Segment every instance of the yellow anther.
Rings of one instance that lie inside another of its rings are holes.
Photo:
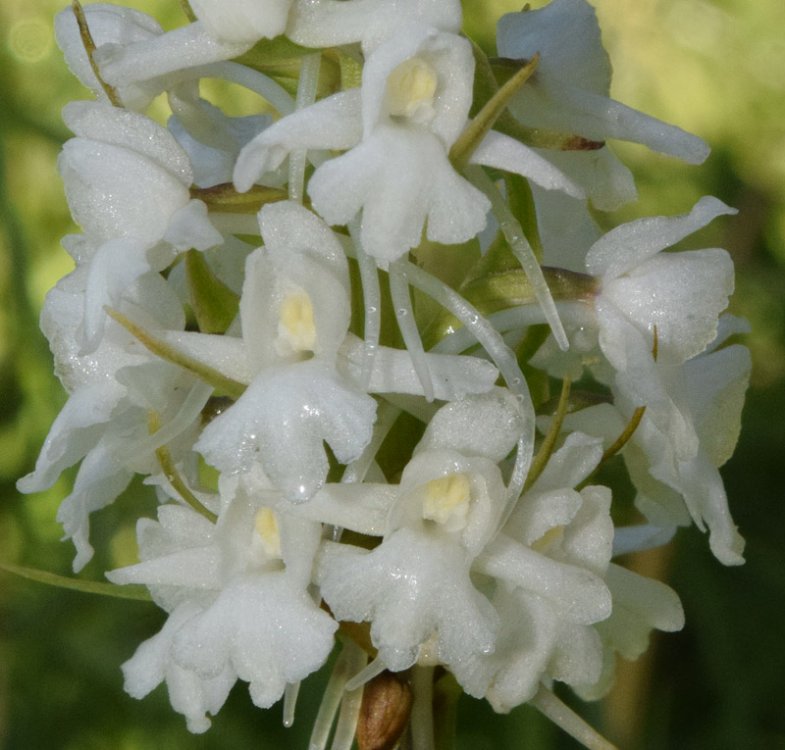
[[[471,486],[469,478],[464,474],[451,474],[444,477],[429,481],[425,488],[425,496],[423,504],[423,518],[434,521],[444,526],[450,531],[457,531],[463,529],[466,524],[471,496]]]
[[[316,332],[313,306],[309,296],[303,289],[286,295],[281,305],[279,317],[279,338],[287,344],[290,350],[296,352],[313,351],[316,341]]]
[[[281,543],[278,523],[274,512],[269,508],[260,508],[255,515],[255,529],[262,542],[263,548],[265,552],[269,557],[276,558],[281,558]]]
[[[396,67],[389,76],[387,82],[387,103],[389,115],[420,119],[423,115],[428,116],[432,113],[433,100],[438,84],[438,77],[436,72],[430,64],[419,58],[415,57],[407,60]]]

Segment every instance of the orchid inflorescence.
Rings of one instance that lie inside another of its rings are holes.
[[[62,116],[74,135],[58,161],[72,215],[83,231],[62,240],[76,266],[47,296],[41,322],[69,397],[21,491],[44,491],[71,465],[82,463],[57,517],[76,548],[75,572],[91,560],[90,515],[116,500],[138,473],[157,490],[159,518],[138,520],[139,563],[106,573],[114,585],[144,584],[169,619],[123,666],[126,691],[141,699],[162,682],[192,732],[206,732],[237,679],[248,682],[253,703],[266,709],[284,697],[285,722],[292,721],[298,684],[338,653],[312,736],[311,749],[336,748],[433,748],[444,728],[432,710],[436,693],[483,697],[500,713],[529,701],[589,748],[611,747],[551,692],[556,680],[588,699],[602,696],[612,683],[617,658],[636,659],[646,648],[650,630],[676,631],[684,624],[679,597],[666,585],[631,572],[613,558],[666,543],[679,525],[698,525],[721,563],[741,564],[744,544],[731,519],[719,469],[735,448],[750,365],[747,349],[731,341],[746,325],[724,312],[733,286],[733,265],[725,250],[666,251],[732,208],[707,196],[682,216],[639,219],[602,233],[595,216],[635,199],[635,182],[606,141],[629,140],[695,164],[709,154],[702,140],[610,99],[610,67],[593,9],[583,0],[558,0],[500,18],[494,58],[463,34],[459,0],[193,0],[183,4],[188,23],[167,32],[144,13],[103,3],[66,9],[56,18],[56,36],[69,66],[96,99],[68,104]],[[226,81],[259,96],[258,115],[230,116],[200,95],[200,80]],[[610,461],[623,466],[636,491],[635,510],[617,507],[596,473]],[[144,114],[162,93],[171,112],[165,127]]]

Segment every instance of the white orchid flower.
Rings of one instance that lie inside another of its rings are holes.
[[[320,164],[309,182],[308,192],[318,213],[331,225],[346,224],[362,212],[361,237],[365,250],[384,266],[420,243],[423,228],[429,240],[453,245],[473,238],[485,225],[489,199],[455,171],[448,158],[449,150],[464,128],[471,103],[474,63],[471,48],[466,39],[427,27],[413,26],[386,40],[370,54],[364,67],[362,88],[339,93],[281,119],[248,144],[238,158],[234,178],[238,190],[247,191],[259,176],[278,167],[293,149],[349,149],[345,154]],[[547,189],[560,189],[577,196],[584,193],[545,160],[515,140],[491,131],[475,151],[470,161],[520,173]]]
[[[117,305],[127,287],[148,271],[158,271],[168,266],[178,253],[191,248],[204,249],[223,243],[222,237],[209,221],[204,203],[191,199],[189,191],[194,176],[187,156],[168,131],[142,115],[100,103],[74,102],[65,107],[63,118],[77,136],[65,143],[58,163],[64,182],[68,201],[75,220],[83,229],[84,235],[67,239],[68,248],[77,263],[88,267],[85,294],[84,345],[89,349],[98,345],[104,327],[106,305]]]
[[[338,620],[371,621],[371,635],[381,660],[390,670],[402,670],[417,662],[446,664],[460,676],[460,665],[475,654],[492,652],[499,619],[485,596],[479,591],[471,577],[471,564],[492,537],[505,506],[506,491],[497,463],[508,456],[523,429],[512,394],[498,389],[489,394],[446,405],[434,416],[411,462],[406,467],[388,513],[382,543],[370,552],[343,544],[327,543],[319,559],[317,578],[323,596]],[[378,492],[369,493],[375,505]],[[358,506],[366,505],[360,496]]]
[[[505,712],[534,696],[542,680],[557,679],[571,684],[598,680],[603,657],[600,641],[592,626],[611,614],[611,597],[604,579],[612,551],[613,525],[609,515],[610,491],[602,487],[589,486],[579,491],[572,489],[594,471],[602,453],[602,441],[574,432],[550,459],[542,475],[522,497],[501,533],[489,544],[477,563],[477,570],[500,581],[492,602],[501,615],[502,625],[494,654],[475,657],[466,667],[465,684],[473,695],[486,696],[496,710]]]
[[[114,501],[137,472],[156,475],[162,471],[153,453],[157,447],[176,440],[175,455],[189,448],[195,438],[193,430],[210,389],[195,383],[193,376],[156,359],[123,329],[112,324],[94,352],[81,354],[80,337],[84,312],[83,282],[86,272],[79,268],[48,294],[40,322],[55,355],[56,369],[70,397],[53,424],[32,473],[18,481],[20,491],[29,493],[42,491],[53,485],[63,470],[82,460],[72,491],[62,502],[57,517],[77,551],[73,566],[77,572],[92,558],[93,549],[89,542],[89,515]],[[129,289],[120,309],[151,328],[181,329],[185,323],[181,305],[166,282],[158,275],[146,274]],[[155,409],[167,427],[156,437],[149,435],[149,409]]]
[[[738,437],[743,397],[749,379],[750,359],[748,350],[739,344],[719,348],[727,336],[739,330],[727,316],[721,320],[721,334],[707,351],[679,366],[668,366],[650,362],[648,398],[635,377],[618,377],[614,387],[614,405],[604,404],[579,411],[567,417],[565,427],[601,435],[609,445],[621,434],[637,407],[647,407],[640,422],[622,453],[637,491],[636,504],[653,525],[664,528],[689,525],[692,520],[701,530],[708,529],[711,548],[717,558],[727,565],[741,564],[744,542],[731,518],[727,498],[718,469],[729,457]]]
[[[661,252],[713,221],[717,216],[735,214],[735,210],[713,197],[703,197],[688,214],[676,217],[659,217],[637,220],[620,226],[606,234],[591,246],[586,257],[586,269],[601,280],[601,290],[595,301],[600,330],[600,344],[606,357],[616,369],[623,370],[632,365],[631,352],[625,352],[620,327],[630,324],[648,340],[650,350],[656,328],[658,362],[678,364],[703,351],[716,336],[718,318],[733,290],[733,265],[728,253],[720,248],[674,253]]]
[[[281,697],[287,683],[297,682],[320,667],[330,654],[337,625],[307,593],[311,564],[319,542],[321,524],[285,516],[257,503],[237,484],[234,489],[222,488],[222,507],[215,525],[190,509],[166,504],[159,509],[159,522],[142,519],[138,527],[141,562],[107,574],[114,583],[144,583],[170,615],[163,631],[141,645],[134,656],[123,667],[126,691],[140,699],[165,680],[173,707],[187,717],[190,731],[202,732],[210,726],[206,714],[217,712],[237,678],[247,681],[253,702],[260,707],[269,707]]]
[[[507,14],[499,20],[497,32],[497,48],[501,56],[516,59],[530,59],[539,52],[540,61],[533,77],[516,96],[511,106],[513,113],[525,126],[546,128],[579,135],[595,141],[618,139],[636,142],[691,163],[700,163],[707,157],[709,149],[702,140],[680,129],[639,112],[609,98],[611,69],[607,54],[602,46],[600,31],[594,9],[584,0],[554,0],[542,8]]]
[[[290,201],[267,205],[260,212],[261,231],[265,245],[248,256],[240,309],[242,338],[196,334],[166,334],[167,341],[199,360],[213,363],[225,374],[249,386],[239,400],[205,428],[197,447],[213,465],[229,473],[246,472],[258,461],[276,485],[291,499],[308,500],[324,483],[328,466],[323,441],[327,442],[341,464],[356,459],[370,440],[377,403],[365,392],[362,373],[366,358],[361,341],[348,333],[350,314],[348,266],[342,247],[328,227],[310,211]],[[498,373],[491,364],[464,357],[428,355],[432,367],[435,397],[443,399],[490,390]],[[380,347],[368,377],[370,391],[423,394],[409,352]]]

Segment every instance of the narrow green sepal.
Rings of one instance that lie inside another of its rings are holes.
[[[246,385],[225,376],[219,371],[193,358],[162,340],[157,338],[140,326],[134,323],[120,312],[106,307],[107,314],[136,338],[151,352],[162,359],[184,368],[215,388],[218,395],[226,395],[236,400],[244,393]]]
[[[37,569],[0,562],[0,569],[26,579],[65,589],[117,598],[151,602],[152,598],[145,587],[137,585],[126,585],[122,586],[110,583],[84,580],[60,575]]]
[[[288,196],[287,191],[279,188],[255,185],[248,191],[240,194],[231,183],[222,183],[206,188],[192,187],[190,191],[191,197],[202,201],[207,205],[208,209],[225,213],[256,214],[265,204],[286,200]]]
[[[461,170],[467,165],[472,154],[492,128],[511,100],[534,73],[539,61],[539,55],[535,54],[530,61],[521,61],[521,67],[504,85],[499,88],[469,123],[453,145],[450,151],[449,158],[457,170]]]
[[[185,269],[190,301],[200,331],[206,333],[224,334],[239,312],[239,296],[216,277],[203,254],[195,250],[189,250],[185,257]]]

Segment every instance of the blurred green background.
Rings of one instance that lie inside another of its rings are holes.
[[[683,213],[701,195],[712,194],[741,209],[738,216],[706,229],[690,246],[726,246],[737,264],[737,290],[731,310],[750,319],[754,370],[738,451],[723,471],[733,514],[747,541],[746,566],[727,570],[710,557],[705,539],[696,530],[682,530],[672,548],[637,558],[639,570],[666,578],[682,597],[688,622],[682,633],[655,638],[648,657],[621,670],[615,691],[601,704],[577,708],[623,748],[718,750],[785,747],[785,505],[778,482],[785,460],[785,77],[785,2],[774,0],[594,0],[614,67],[614,97],[702,136],[712,147],[712,157],[701,167],[689,167],[634,146],[616,146],[638,178],[640,201],[609,222],[652,213]],[[64,477],[48,494],[24,498],[15,491],[14,480],[29,471],[64,396],[51,372],[50,356],[36,322],[45,291],[70,268],[58,239],[72,229],[56,168],[57,151],[68,135],[58,116],[67,100],[88,96],[65,68],[51,32],[53,14],[64,4],[55,0],[2,0],[0,7],[0,503],[0,559],[69,574],[72,546],[60,544],[55,512],[72,476]],[[10,750],[67,749],[304,748],[324,678],[318,675],[306,683],[294,729],[282,730],[279,707],[265,713],[252,707],[244,685],[238,685],[207,736],[191,736],[170,708],[163,689],[141,703],[124,695],[119,665],[162,624],[163,614],[150,604],[100,599],[16,579],[0,572],[0,747]],[[466,700],[460,713],[460,748],[467,750],[576,748],[575,744],[526,707],[500,718],[479,702]],[[133,515],[153,513],[154,501],[137,485],[115,505],[95,516],[93,538],[112,538],[82,575],[98,579],[104,569],[128,562]],[[153,13],[166,25],[181,23],[177,1],[126,3]],[[507,0],[466,0],[465,8],[494,17],[521,4]],[[478,22],[477,31],[488,40],[488,26]]]

